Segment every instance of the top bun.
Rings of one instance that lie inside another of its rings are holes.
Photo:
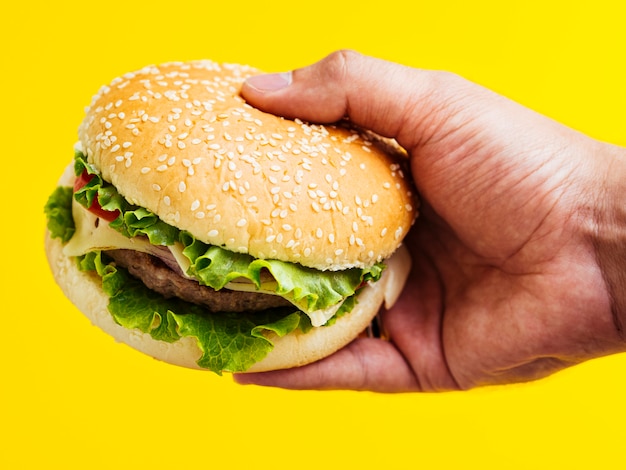
[[[204,61],[151,66],[116,79],[95,96],[79,129],[81,149],[106,181],[111,182],[128,201],[151,210],[166,222],[191,233],[199,240],[259,258],[270,258],[299,263],[313,268],[334,270],[368,266],[388,257],[396,250],[416,216],[416,202],[401,167],[401,158],[382,148],[375,137],[348,127],[315,125],[285,119],[263,112],[245,103],[239,92],[244,78],[259,72],[249,67]]]

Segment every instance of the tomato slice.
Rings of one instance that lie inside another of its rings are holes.
[[[98,202],[97,198],[95,198],[92,203],[92,205],[87,209],[95,215],[109,222],[115,220],[120,214],[120,210],[111,211],[103,209]],[[94,176],[90,174],[85,170],[77,177],[74,183],[74,192],[76,192],[89,183]]]

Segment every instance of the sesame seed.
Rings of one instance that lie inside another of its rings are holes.
[[[183,193],[186,189],[186,185],[185,182],[181,181],[178,186],[178,188],[179,192]]]
[[[246,225],[247,224],[247,220],[244,218],[241,219],[236,223],[237,227],[242,227]]]
[[[210,231],[209,231],[207,235],[212,238],[217,236],[218,235],[218,231],[214,229]]]

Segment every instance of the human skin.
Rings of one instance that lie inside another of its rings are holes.
[[[412,273],[398,302],[380,316],[389,339],[360,338],[330,357],[309,365],[288,370],[235,375],[236,382],[299,389],[348,389],[390,392],[453,390],[533,380],[590,359],[626,350],[623,333],[626,281],[622,272],[626,270],[626,221],[624,192],[626,150],[588,137],[497,94],[450,73],[416,69],[341,50],[312,65],[289,73],[264,75],[248,79],[241,92],[248,103],[275,114],[320,123],[330,123],[346,117],[358,125],[394,139],[408,151],[412,173],[421,201],[421,214],[405,241],[413,257]]]

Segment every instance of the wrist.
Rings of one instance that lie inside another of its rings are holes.
[[[594,198],[597,202],[595,206],[595,216],[594,231],[592,238],[597,261],[603,276],[610,299],[611,313],[616,330],[622,340],[626,342],[626,149],[601,143],[600,153],[596,154],[598,163],[601,168],[601,184]]]

